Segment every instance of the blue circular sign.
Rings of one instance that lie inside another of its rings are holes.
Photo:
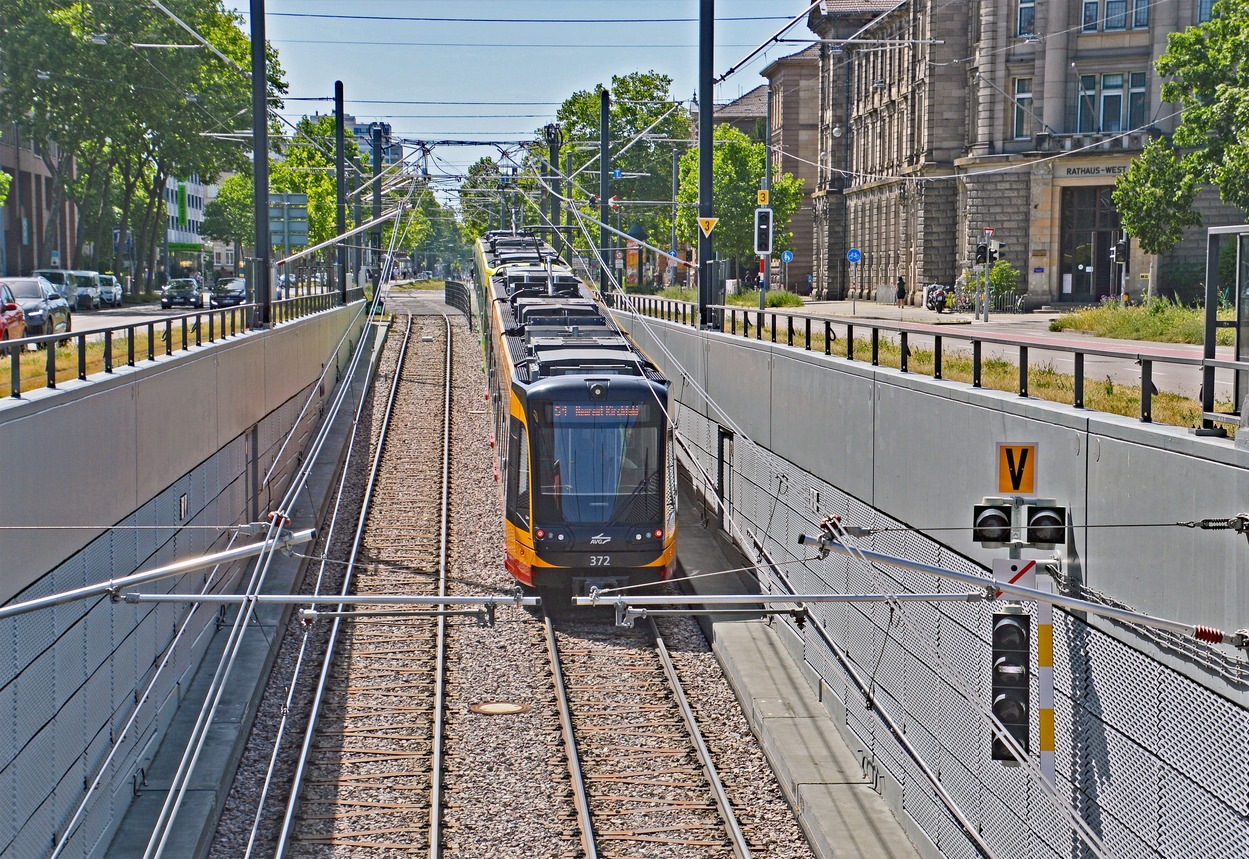
[[[852,264],[858,264],[862,259],[862,252],[857,248],[851,248],[846,255],[848,261]]]
[[[791,250],[787,250],[781,253],[781,259],[783,263],[789,263],[793,261],[794,256]]]

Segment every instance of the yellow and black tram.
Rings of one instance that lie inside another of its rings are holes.
[[[608,315],[602,302],[547,245],[528,232],[489,232],[476,244],[476,287],[498,457],[498,475],[503,487],[506,566],[521,583],[548,592],[586,593],[590,586],[610,587],[658,581],[670,575],[675,555],[677,489],[667,379]]]

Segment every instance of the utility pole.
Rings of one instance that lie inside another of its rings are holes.
[[[562,133],[559,125],[553,123],[547,125],[545,129],[549,150],[549,156],[547,164],[549,168],[549,184],[551,188],[549,221],[552,232],[552,245],[558,254],[562,255],[562,250],[564,243],[558,228],[561,220],[561,203],[560,196],[562,187],[558,170],[560,149],[562,142]]]
[[[770,191],[772,180],[772,115],[773,107],[772,88],[769,84],[767,91],[767,100],[765,116],[765,170],[763,182],[763,188],[767,205],[771,206]],[[766,293],[770,286],[771,268],[771,254],[763,256],[762,263],[763,280],[759,292],[759,310],[764,310],[766,306]]]
[[[378,219],[381,215],[382,200],[381,181],[382,149],[382,123],[375,122],[371,126],[372,140],[373,194],[373,218]],[[373,230],[372,237],[373,258],[372,263],[377,266],[377,281],[374,287],[380,289],[381,270],[382,266],[381,261],[382,231],[380,222]]]
[[[573,262],[572,237],[572,232],[574,216],[572,210],[573,206],[572,199],[573,184],[570,177],[569,188],[570,203],[565,212],[564,249],[566,253],[566,261],[571,266]],[[573,171],[572,158],[572,151],[565,153],[565,175],[571,177]]]
[[[604,87],[600,94],[600,184],[599,205],[600,237],[600,292],[605,296],[609,291],[608,266],[612,264],[609,255],[611,251],[607,226],[609,218],[609,195],[610,159],[609,144],[610,130],[609,126],[610,92]]]
[[[337,250],[338,286],[343,304],[347,304],[347,271],[348,261],[345,240],[340,237],[346,232],[346,177],[345,154],[344,99],[344,87],[342,81],[335,81],[335,145],[336,167],[336,231],[340,238]]]
[[[699,35],[699,218],[710,218],[714,216],[713,185],[713,145],[714,93],[713,72],[714,50],[714,0],[700,0]],[[705,328],[713,326],[713,318],[707,306],[713,302],[712,259],[714,252],[713,241],[710,234],[700,229],[698,242],[699,262],[699,313],[700,325]]]
[[[677,254],[677,233],[679,174],[679,151],[674,147],[672,153],[672,201],[670,250],[675,258]],[[672,285],[677,287],[677,278],[678,270],[675,260],[670,260],[669,264],[672,268]]]
[[[253,183],[255,234],[255,255],[251,280],[254,294],[260,300],[260,317],[257,324],[261,327],[267,327],[271,319],[269,210],[268,205],[269,180],[267,106],[267,68],[264,0],[250,0],[252,105],[253,117]]]

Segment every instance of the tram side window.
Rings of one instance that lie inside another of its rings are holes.
[[[508,463],[514,463],[516,467],[508,469],[507,502],[507,516],[510,521],[525,528],[529,528],[530,492],[530,484],[529,453],[526,427],[513,417],[510,421]]]

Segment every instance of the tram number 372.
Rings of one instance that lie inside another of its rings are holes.
[[[590,566],[595,567],[602,567],[611,566],[611,556],[605,555],[590,555]]]

